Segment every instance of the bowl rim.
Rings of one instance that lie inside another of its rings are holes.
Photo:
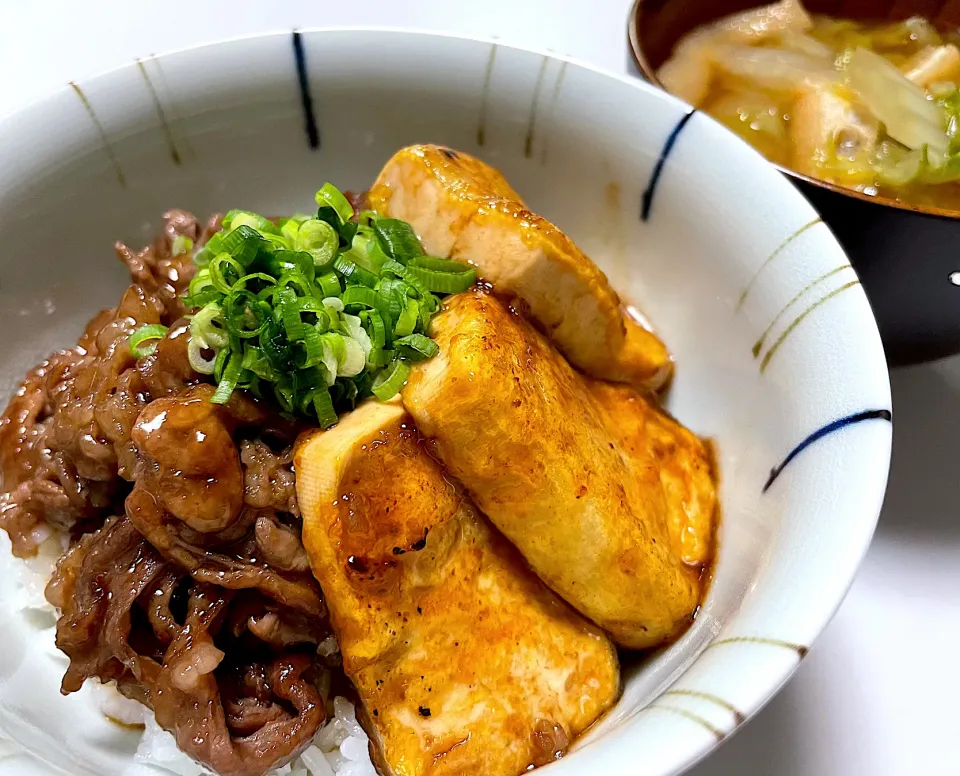
[[[929,217],[950,220],[960,220],[960,208],[952,209],[933,206],[923,206],[896,200],[887,196],[866,194],[857,190],[821,180],[767,159],[767,162],[788,177],[804,183],[839,195],[882,207],[887,207]],[[628,49],[635,64],[645,79],[654,86],[670,94],[658,78],[655,70],[647,58],[640,39],[641,20],[644,0],[633,0],[627,22]]]
[[[101,80],[136,67],[138,62],[191,54],[199,51],[290,35],[294,32],[306,34],[342,33],[380,33],[481,43],[533,54],[578,67],[604,78],[612,79],[686,113],[690,106],[658,86],[628,74],[613,72],[571,56],[541,48],[512,44],[490,36],[461,34],[391,26],[310,26],[227,37],[164,51],[82,77],[82,84]],[[809,605],[818,624],[812,627],[809,640],[804,645],[780,644],[794,648],[801,659],[827,626],[845,599],[872,539],[879,517],[888,478],[891,452],[888,440],[876,463],[875,476],[865,483],[865,495],[844,552],[846,572],[837,576],[830,601],[810,601]],[[750,691],[749,700],[740,704],[738,710],[744,721],[751,719],[774,697],[799,667],[799,660],[784,663],[778,651],[771,657],[758,655],[752,663],[752,673],[763,678],[758,688]],[[658,776],[682,773],[710,754],[742,725],[741,720],[730,732],[706,744],[688,735],[668,770],[656,770]],[[44,93],[0,117],[0,131],[9,130],[18,118],[50,112],[63,94],[70,91],[72,82]],[[605,745],[596,740],[594,752],[604,752],[604,762],[614,753],[627,754],[632,751],[629,734],[636,719],[630,718],[609,733]],[[881,379],[889,405],[890,384],[885,364],[876,363],[876,373],[857,378],[864,380]],[[576,773],[575,768],[582,760],[566,759],[553,764],[558,775]],[[702,652],[659,690],[658,694],[676,684],[683,674],[702,657]],[[784,183],[783,196],[800,198],[798,204],[813,211],[803,196]],[[712,131],[726,133],[762,159],[750,145],[717,123]],[[746,661],[738,658],[721,662],[739,668]],[[867,314],[879,343],[876,323],[868,307]],[[845,253],[831,231],[830,238],[840,253]],[[658,696],[653,696],[647,705],[652,704]],[[862,296],[862,289],[854,289]]]

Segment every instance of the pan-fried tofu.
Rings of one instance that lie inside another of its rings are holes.
[[[414,367],[401,398],[422,433],[433,441],[433,452],[469,492],[478,506],[521,552],[541,579],[583,614],[610,633],[618,644],[632,648],[652,647],[674,638],[688,625],[701,597],[700,563],[709,550],[675,537],[671,524],[704,532],[708,544],[715,496],[706,458],[700,463],[708,479],[697,480],[696,497],[686,497],[687,482],[676,488],[670,477],[684,479],[689,475],[669,444],[651,442],[654,436],[674,437],[672,428],[657,431],[643,418],[631,418],[628,403],[574,371],[541,334],[495,297],[477,290],[452,297],[432,323],[431,334],[440,347],[439,355]],[[680,445],[694,458],[704,452],[687,438]],[[685,551],[696,563],[683,563]]]
[[[672,360],[662,341],[626,314],[620,300],[599,268],[553,224],[531,212],[498,171],[469,155],[437,146],[421,145],[402,149],[388,161],[368,195],[371,208],[385,215],[410,222],[428,254],[470,262],[478,268],[478,275],[502,293],[522,298],[534,319],[572,363],[592,376],[656,390],[664,385],[672,374]]]
[[[518,552],[485,520],[426,452],[409,416],[398,403],[367,402],[345,417],[332,430],[312,432],[299,440],[295,456],[298,498],[303,518],[303,539],[315,574],[323,589],[347,674],[359,693],[359,715],[371,737],[371,755],[384,776],[518,776],[530,765],[545,764],[614,703],[620,690],[616,651],[606,636],[550,591],[529,569]]]
[[[659,473],[660,484],[664,494],[669,531],[674,554],[690,567],[706,568],[713,557],[715,520],[717,512],[717,493],[711,452],[703,441],[647,399],[629,388],[590,380],[589,389],[604,411],[610,432],[619,438],[623,450],[634,462],[652,459]]]

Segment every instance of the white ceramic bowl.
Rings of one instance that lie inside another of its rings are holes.
[[[0,124],[0,391],[6,395],[28,367],[53,348],[71,344],[96,309],[115,304],[127,280],[111,249],[113,239],[145,242],[157,228],[160,212],[175,205],[201,214],[237,206],[274,214],[310,208],[312,193],[328,178],[343,187],[364,188],[395,149],[416,142],[442,143],[478,155],[501,169],[530,205],[565,229],[602,267],[624,298],[645,310],[676,355],[678,370],[668,407],[691,428],[718,441],[723,515],[716,580],[693,628],[673,647],[630,666],[620,704],[546,774],[664,775],[679,772],[713,749],[765,703],[789,677],[841,602],[872,535],[885,488],[891,444],[890,395],[884,357],[869,306],[839,246],[801,195],[754,151],[702,114],[638,81],[606,75],[574,62],[478,40],[385,31],[308,31],[240,40],[153,58],[64,89]],[[46,773],[52,763],[71,773],[123,774],[137,735],[109,725],[92,709],[88,692],[62,699],[57,690],[64,662],[53,647],[49,621],[19,609],[10,559],[0,571],[0,618],[5,628],[0,659],[0,724],[16,774]]]

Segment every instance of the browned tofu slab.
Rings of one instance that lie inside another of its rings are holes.
[[[521,297],[540,326],[574,365],[596,377],[655,390],[665,385],[672,372],[672,362],[665,346],[655,335],[624,314],[621,301],[600,269],[553,224],[528,210],[521,199],[497,170],[466,154],[435,146],[420,145],[402,149],[388,161],[368,195],[371,207],[380,213],[411,222],[429,254],[466,261],[477,266],[479,275],[502,293]]]
[[[421,432],[433,441],[433,452],[470,493],[475,503],[519,550],[542,579],[583,614],[609,632],[617,643],[630,648],[652,647],[676,637],[688,625],[701,597],[700,562],[710,550],[681,536],[690,527],[709,544],[716,497],[704,447],[692,436],[645,404],[634,390],[602,387],[574,370],[540,333],[493,295],[475,290],[449,298],[430,330],[441,350],[438,356],[415,366],[401,397]],[[629,405],[636,398],[639,415]]]
[[[714,552],[714,532],[718,509],[716,484],[711,452],[703,441],[643,396],[628,388],[596,381],[588,381],[589,389],[604,411],[611,433],[618,437],[625,453],[636,461],[652,460],[657,469],[665,500],[669,532],[674,554],[690,567],[705,568],[711,562]]]
[[[607,637],[549,590],[529,569],[519,554],[479,513],[425,451],[407,413],[396,403],[367,402],[330,430],[313,432],[300,440],[296,451],[297,491],[304,524],[303,535],[313,570],[323,589],[343,657],[344,670],[359,692],[361,717],[371,736],[372,754],[382,773],[394,776],[517,776],[531,764],[543,764],[612,705],[620,692],[616,651]]]

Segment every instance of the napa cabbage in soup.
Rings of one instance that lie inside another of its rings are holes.
[[[808,14],[797,0],[787,0],[727,18],[699,28],[682,39],[657,75],[667,89],[721,121],[777,164],[828,182],[915,205],[960,208],[960,138],[957,131],[960,114],[960,30],[939,31],[919,16],[900,22],[867,23]]]

